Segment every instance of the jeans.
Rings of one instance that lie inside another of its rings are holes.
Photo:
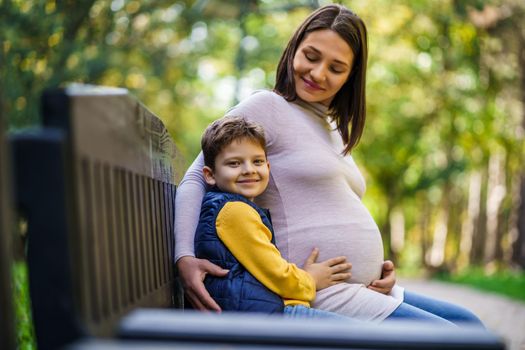
[[[473,313],[466,309],[457,305],[435,299],[411,292],[405,290],[404,295],[404,302],[391,314],[384,321],[398,320],[400,319],[433,322],[451,326],[466,325],[484,327],[483,323]]]
[[[284,317],[291,318],[309,318],[328,319],[332,319],[355,323],[360,323],[360,321],[335,313],[318,309],[307,307],[303,305],[289,305],[284,307]]]

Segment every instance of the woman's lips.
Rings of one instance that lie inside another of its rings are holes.
[[[323,90],[322,87],[312,81],[307,79],[303,77],[302,79],[306,86],[309,88],[316,90]]]

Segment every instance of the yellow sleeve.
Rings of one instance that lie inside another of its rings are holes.
[[[261,283],[284,299],[291,299],[309,302],[315,298],[315,282],[309,274],[295,265],[283,259],[279,251],[271,241],[271,231],[265,226],[256,210],[244,202],[228,202],[218,214],[216,222],[217,233],[220,239],[243,266]]]

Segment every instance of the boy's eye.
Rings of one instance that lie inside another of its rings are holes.
[[[231,167],[236,167],[240,165],[240,162],[238,161],[231,161],[226,164]]]
[[[262,165],[265,164],[265,160],[263,159],[258,159],[254,161],[254,164],[258,165]]]

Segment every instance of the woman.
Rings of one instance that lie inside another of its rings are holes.
[[[391,262],[383,262],[383,248],[380,233],[373,219],[361,201],[365,188],[364,180],[350,154],[362,135],[365,122],[365,92],[367,53],[366,27],[359,17],[341,5],[328,5],[312,13],[297,30],[284,52],[279,63],[275,88],[273,92],[266,91],[255,93],[228,112],[253,120],[264,126],[267,137],[268,160],[273,168],[268,189],[256,201],[259,205],[270,209],[278,247],[284,258],[299,265],[305,261],[314,247],[320,248],[320,260],[343,255],[352,263],[352,277],[349,281],[324,289],[317,294],[313,307],[368,321],[380,321],[397,318],[414,318],[444,323],[465,321],[480,324],[479,320],[471,313],[456,306],[407,292],[395,284],[394,266]],[[176,208],[176,261],[188,298],[199,309],[220,310],[204,289],[202,282],[206,274],[225,275],[224,271],[210,263],[193,257],[193,239],[202,198],[206,190],[201,172],[203,161],[200,154],[186,174],[177,191]]]

